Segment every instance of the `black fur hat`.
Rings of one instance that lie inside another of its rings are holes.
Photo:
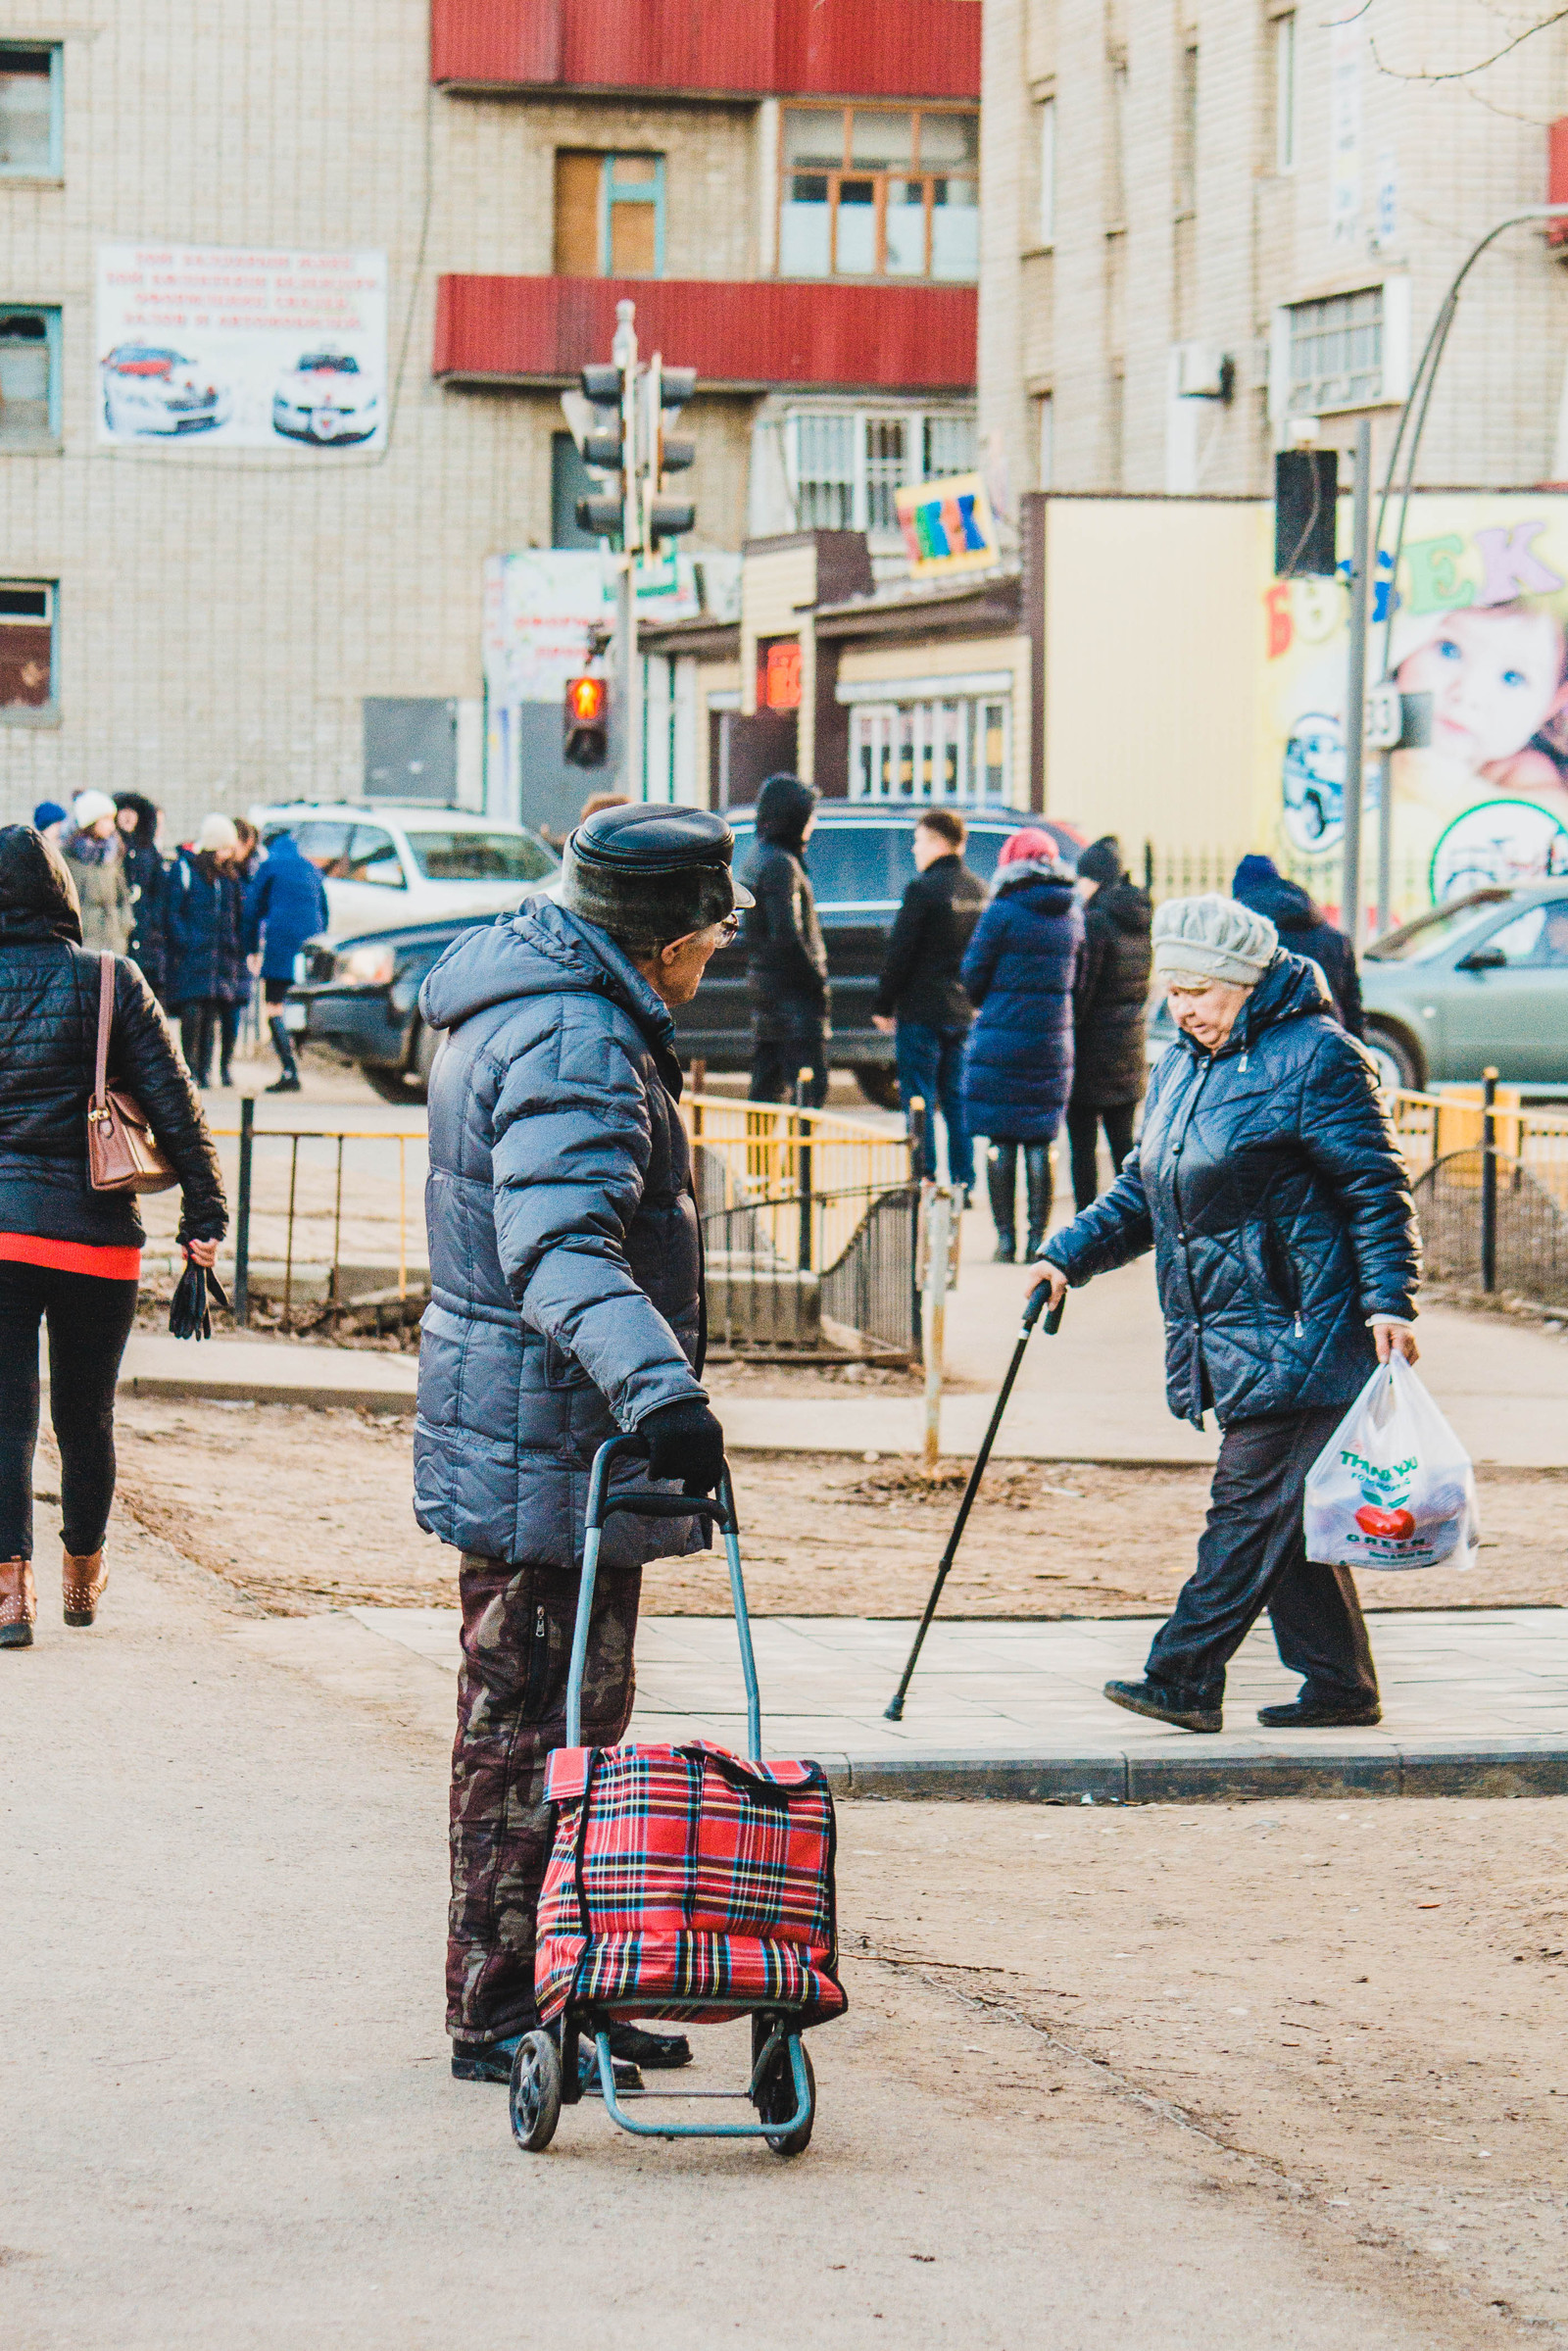
[[[564,850],[561,904],[567,910],[607,931],[630,954],[645,955],[754,904],[751,895],[734,880],[731,867],[735,837],[723,817],[702,809],[633,804],[603,808],[574,829]]]

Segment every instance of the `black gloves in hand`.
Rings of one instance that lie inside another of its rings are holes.
[[[707,1494],[718,1486],[724,1467],[724,1439],[721,1424],[700,1398],[684,1398],[654,1409],[637,1424],[637,1433],[648,1443],[651,1479],[680,1479],[686,1495]]]

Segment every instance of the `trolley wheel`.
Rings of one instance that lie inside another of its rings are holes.
[[[788,2041],[782,2043],[756,2093],[756,2102],[761,2122],[788,2121],[796,2114],[798,2101]],[[808,2088],[807,2117],[795,2130],[766,2132],[766,2143],[775,2154],[787,2158],[803,2153],[810,2142],[814,2121],[816,2096],[813,2067],[803,2042],[802,2053]],[[760,2053],[772,2027],[760,2017],[754,2019],[754,2062]]]
[[[560,2051],[552,2033],[537,2030],[522,2037],[514,2059],[509,2095],[509,2112],[513,2135],[521,2149],[537,2152],[547,2148],[555,2134],[562,2106],[562,2068]]]

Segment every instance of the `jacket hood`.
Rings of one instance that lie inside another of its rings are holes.
[[[293,835],[283,831],[264,845],[263,854],[268,857],[293,859],[302,863],[307,862]]]
[[[0,828],[0,941],[37,941],[55,939],[80,944],[82,938],[79,905],[73,880],[59,856],[30,825],[11,825]]]
[[[136,817],[136,827],[130,838],[135,844],[153,846],[155,839],[159,815],[156,806],[142,795],[130,792],[121,792],[114,795],[117,810],[132,809]]]
[[[625,1009],[673,1069],[672,1089],[678,1096],[681,1075],[674,1054],[674,1022],[669,1010],[609,935],[547,899],[535,898],[510,918],[464,932],[450,945],[428,973],[419,991],[419,1010],[429,1027],[448,1029],[492,1005],[532,997],[576,993],[608,995]]]
[[[1075,895],[1072,874],[1057,861],[1024,860],[1000,868],[993,885],[993,895],[1000,898],[1027,891],[1038,891],[1044,900],[1051,902],[1053,910],[1059,910],[1072,901]]]
[[[1241,1009],[1230,1036],[1215,1057],[1250,1050],[1267,1030],[1292,1020],[1321,1014],[1337,1019],[1334,1005],[1317,963],[1278,947],[1267,969]],[[1205,1049],[1182,1032],[1182,1041],[1197,1058],[1206,1057]]]
[[[756,832],[759,839],[774,842],[799,854],[806,824],[817,806],[819,795],[814,787],[792,775],[780,773],[767,778],[760,790],[756,807]]]
[[[1152,931],[1152,904],[1149,892],[1124,879],[1117,883],[1102,886],[1092,902],[1092,909],[1103,913],[1125,933],[1135,936],[1146,936]]]
[[[1302,931],[1316,927],[1323,918],[1306,890],[1279,874],[1268,857],[1253,855],[1243,859],[1233,880],[1233,896],[1250,910],[1268,917],[1280,931]]]

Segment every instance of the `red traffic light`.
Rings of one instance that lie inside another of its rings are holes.
[[[602,675],[584,674],[569,679],[565,690],[564,754],[569,763],[589,767],[605,764],[609,751],[608,718],[608,683]]]
[[[607,706],[607,686],[603,677],[584,675],[570,680],[566,690],[568,714],[574,724],[584,726],[603,726]]]

